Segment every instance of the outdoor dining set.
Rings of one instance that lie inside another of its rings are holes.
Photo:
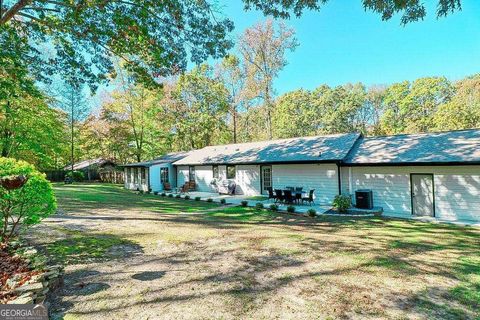
[[[314,195],[315,189],[312,189],[307,192],[303,190],[303,187],[287,187],[284,189],[278,189],[268,188],[269,200],[272,199],[276,203],[278,202],[286,204],[303,204],[306,202],[310,205],[315,204],[314,199]]]

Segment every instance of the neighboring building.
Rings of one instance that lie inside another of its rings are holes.
[[[176,187],[176,171],[172,164],[174,162],[188,155],[188,152],[178,152],[176,153],[170,153],[158,158],[149,161],[133,163],[124,165],[125,182],[124,183],[126,189],[148,191],[160,191],[164,190],[164,184],[167,183],[172,187]]]
[[[302,187],[306,190],[315,189],[316,203],[330,205],[337,194],[353,194],[360,189],[372,189],[374,206],[383,207],[385,214],[407,217],[412,215],[433,216],[444,219],[480,221],[480,129],[445,132],[365,138],[361,134],[352,133],[226,145],[212,146],[186,153],[171,154],[149,162],[127,165],[130,170],[130,183],[125,184],[127,188],[158,191],[162,189],[162,181],[168,180],[172,187],[181,186],[187,182],[195,182],[196,191],[217,192],[223,182],[230,181],[236,183],[236,193],[249,196],[266,194],[269,187],[283,189],[287,186]],[[161,168],[169,168],[163,171],[163,179],[160,173]],[[137,182],[132,181],[132,176],[137,176]]]
[[[111,169],[113,170],[116,166],[115,162],[111,160],[100,158],[95,159],[90,159],[78,162],[73,165],[73,170],[83,172],[85,176],[85,179],[90,181],[95,180],[100,180],[99,170],[104,170]],[[67,165],[62,169],[67,172],[72,169],[72,165]]]

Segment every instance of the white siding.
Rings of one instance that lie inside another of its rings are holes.
[[[311,189],[315,189],[315,196],[317,204],[331,204],[334,198],[338,193],[338,185],[337,166],[334,164],[293,164],[289,165],[272,165],[272,176],[273,188],[283,189],[287,186],[298,187],[303,187],[307,192]]]
[[[236,165],[236,174],[235,181],[237,186],[236,189],[236,194],[240,194],[250,196],[254,195],[258,195],[261,193],[260,188],[261,190],[260,183],[260,165]]]
[[[177,169],[177,186],[179,187],[183,186],[188,180],[189,178],[189,167],[187,166],[178,166]]]
[[[211,183],[213,179],[213,171],[212,166],[208,165],[209,166],[195,166],[195,175],[196,191],[209,192],[215,192],[215,190]]]
[[[348,176],[342,174],[343,189],[352,194],[355,190],[364,188],[373,189],[374,205],[383,207],[386,214],[399,214],[407,217],[411,216],[411,202],[410,173],[430,173],[434,175],[435,198],[435,211],[436,217],[451,220],[469,220],[480,221],[480,166],[427,166],[413,167],[352,167],[352,190],[348,190]],[[348,172],[348,168],[341,169]]]

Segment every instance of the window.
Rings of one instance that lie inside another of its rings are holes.
[[[137,184],[138,184],[138,168],[134,168],[133,170],[134,178],[134,183]]]
[[[165,167],[160,169],[160,179],[162,184],[169,183],[169,174],[168,167]]]
[[[125,168],[125,182],[128,184],[130,181],[130,168]]]
[[[227,165],[226,167],[227,175],[227,179],[235,179],[236,175],[236,167],[233,165]]]
[[[146,169],[144,168],[139,169],[141,170],[141,176],[142,184],[145,182],[146,178]]]
[[[189,169],[189,181],[191,182],[195,182],[195,168],[194,166],[190,166]]]
[[[213,177],[214,179],[218,179],[219,177],[219,172],[218,165],[213,165],[212,168],[213,173]]]

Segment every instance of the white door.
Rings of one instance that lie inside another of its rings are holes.
[[[262,186],[261,190],[262,194],[268,194],[268,188],[271,188],[272,186],[272,167],[270,166],[261,166],[261,176]]]
[[[411,181],[412,185],[411,189],[412,203],[412,211],[413,215],[422,216],[434,216],[434,193],[433,174],[411,174]]]

